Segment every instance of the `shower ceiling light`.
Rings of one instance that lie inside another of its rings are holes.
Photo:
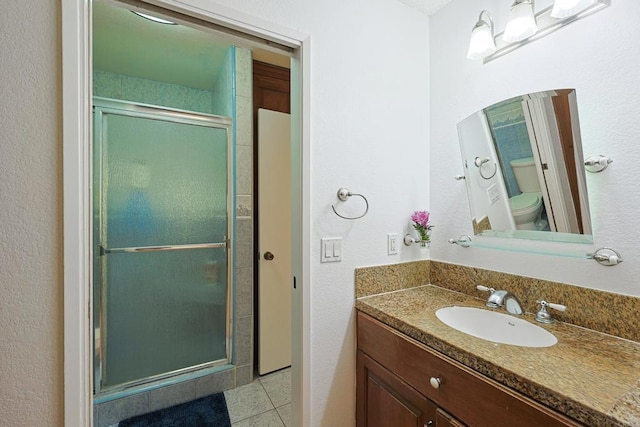
[[[515,0],[511,7],[507,24],[505,31],[503,35],[503,39],[508,42],[515,42],[523,40],[535,34],[538,29],[533,9],[533,0]]]
[[[479,18],[472,31],[467,56],[468,59],[477,60],[481,60],[497,51],[494,39],[494,26],[493,21],[489,12],[484,9],[480,14]],[[485,14],[489,22],[486,21],[481,17]]]
[[[164,24],[173,25],[177,25],[176,23],[171,21],[156,17],[148,14],[142,13],[143,12],[131,11],[135,14],[141,17],[157,23]]]

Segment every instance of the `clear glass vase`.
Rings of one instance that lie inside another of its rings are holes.
[[[418,229],[418,233],[420,237],[420,246],[423,247],[429,247],[430,243],[430,231],[426,230],[422,230]]]

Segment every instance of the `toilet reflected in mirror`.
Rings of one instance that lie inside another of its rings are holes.
[[[542,191],[540,187],[533,157],[511,160],[510,164],[518,186],[520,193],[516,195],[509,197],[509,206],[516,225],[516,228],[520,230],[536,230],[541,231],[549,228],[547,219],[542,218],[543,207],[542,198]]]
[[[458,132],[474,231],[476,235],[587,243],[592,242],[590,217],[575,89],[562,89],[528,94],[508,99],[478,111],[458,124]]]

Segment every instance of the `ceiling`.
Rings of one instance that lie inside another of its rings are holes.
[[[453,0],[396,0],[408,6],[418,10],[428,15],[431,15],[438,11],[441,8]]]
[[[192,25],[175,25],[159,24],[138,16],[127,9],[105,1],[93,1],[93,69],[206,90],[212,90],[219,72],[232,45],[244,45],[240,39],[214,30],[196,28]],[[290,60],[287,56],[265,51],[251,46],[255,59],[287,67]],[[250,47],[247,41],[243,47]]]
[[[192,25],[173,25],[159,24],[140,17],[123,6],[117,6],[112,2],[96,0],[93,4],[93,55],[94,69],[206,90],[212,90],[221,67],[229,50],[232,45],[242,45],[242,40],[208,29],[196,28]],[[452,0],[396,0],[406,5],[429,15],[434,13]],[[287,67],[289,63],[288,56],[261,49],[255,45],[244,45],[250,47],[255,59]]]

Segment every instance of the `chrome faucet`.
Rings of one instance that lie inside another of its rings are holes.
[[[553,303],[548,303],[547,301],[542,300],[536,302],[541,305],[541,309],[536,313],[535,320],[542,323],[550,324],[556,321],[550,313],[545,310],[549,307],[562,312],[566,311],[567,307],[565,305]]]
[[[497,308],[505,306],[507,313],[519,315],[524,313],[521,305],[517,298],[512,294],[505,290],[497,290],[480,285],[475,286],[478,290],[491,292],[486,302],[486,306],[493,308]]]

